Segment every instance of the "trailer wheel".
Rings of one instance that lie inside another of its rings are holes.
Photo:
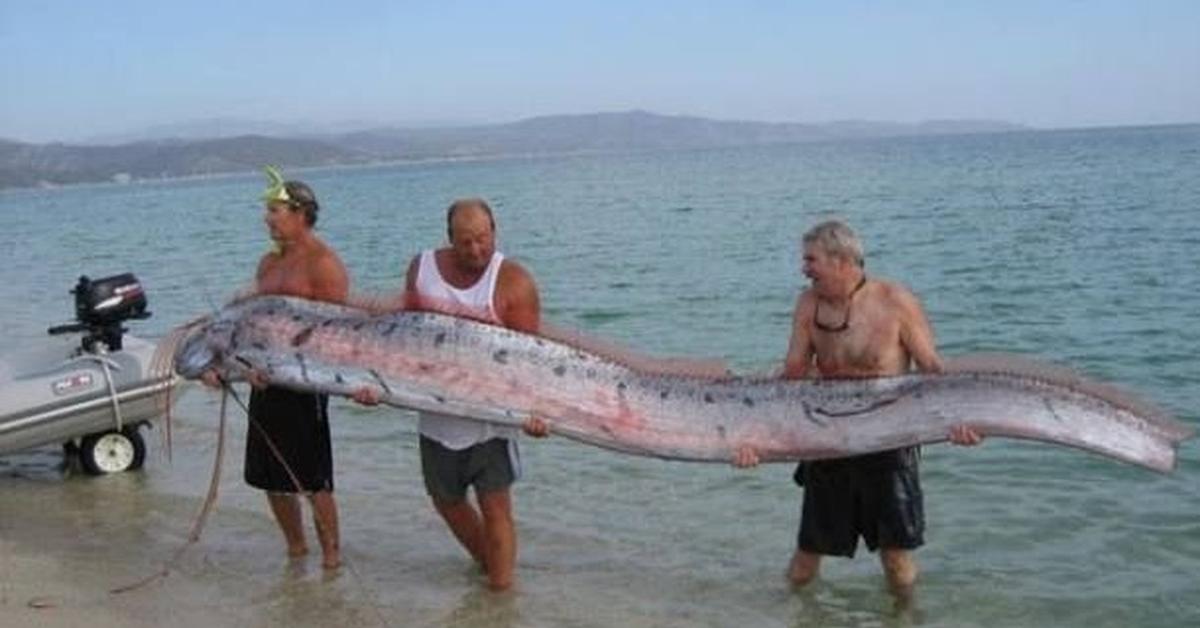
[[[137,426],[130,426],[120,431],[110,431],[91,434],[82,439],[79,449],[80,460],[85,471],[92,475],[116,473],[140,468],[145,461],[146,446]]]

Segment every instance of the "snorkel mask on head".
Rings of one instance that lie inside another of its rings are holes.
[[[268,178],[268,185],[262,196],[262,200],[268,203],[277,202],[284,202],[290,204],[294,201],[289,194],[287,189],[285,180],[279,171],[274,166],[266,165],[264,171]]]
[[[269,205],[273,203],[283,202],[291,206],[293,201],[286,187],[286,182],[278,169],[270,165],[266,165],[263,170],[268,178],[268,185],[261,197],[263,201]],[[270,251],[273,255],[282,253],[282,248],[279,242],[273,240],[270,245]]]

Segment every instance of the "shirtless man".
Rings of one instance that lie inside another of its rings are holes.
[[[912,365],[924,372],[936,373],[942,370],[929,323],[916,296],[898,284],[865,276],[862,245],[852,230],[840,221],[827,221],[815,226],[803,236],[803,271],[812,285],[799,296],[794,311],[792,334],[783,372],[783,378],[884,376],[907,373]],[[882,565],[891,589],[902,596],[910,591],[918,573],[911,551],[924,543],[923,499],[918,478],[918,449],[913,447],[841,459],[802,463],[795,476],[806,488],[798,546],[789,566],[789,578],[797,587],[809,583],[818,573],[822,555],[854,556],[860,534],[872,552],[878,547]],[[948,440],[961,445],[979,444],[981,436],[962,424],[953,429]],[[735,454],[734,465],[744,467],[758,464],[758,455],[744,446]]]
[[[519,477],[520,466],[515,435],[511,430],[463,418],[432,413],[419,413],[420,449],[425,486],[435,508],[460,543],[486,572],[489,588],[503,591],[513,585],[516,553],[516,534],[509,486]],[[482,198],[457,199],[447,210],[448,247],[426,251],[412,259],[406,272],[405,309],[433,310],[473,318],[531,334],[540,332],[540,302],[537,287],[529,271],[495,250],[495,223],[491,208]],[[522,427],[531,436],[545,436],[550,430],[542,418],[529,418]],[[354,393],[353,399],[368,405],[378,403],[381,391],[365,388]],[[468,488],[474,486],[478,508],[467,499]]]
[[[266,385],[251,373],[252,390],[249,408],[250,423],[247,433],[244,476],[247,483],[266,492],[269,506],[284,536],[288,555],[296,558],[307,553],[299,492],[306,494],[311,502],[315,528],[323,553],[323,566],[329,570],[340,566],[338,516],[333,494],[333,474],[327,396],[296,392]],[[285,295],[338,303],[347,299],[348,275],[338,255],[313,233],[319,207],[313,191],[301,181],[284,181],[272,170],[268,171],[273,181],[266,194],[264,220],[275,249],[262,257],[257,268],[254,293]],[[205,381],[211,385],[217,384],[214,374],[206,374]]]

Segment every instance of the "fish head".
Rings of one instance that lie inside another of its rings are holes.
[[[174,354],[175,371],[181,376],[190,379],[198,378],[205,372],[211,370],[224,370],[226,357],[231,355],[236,327],[231,320],[216,319],[197,326],[180,344]]]

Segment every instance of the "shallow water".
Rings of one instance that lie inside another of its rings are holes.
[[[197,389],[181,400],[171,462],[153,433],[146,472],[98,479],[61,471],[55,448],[0,458],[0,607],[27,619],[32,591],[17,573],[32,560],[47,581],[70,584],[38,618],[65,621],[99,607],[134,625],[203,619],[211,625],[690,626],[700,625],[1183,626],[1200,622],[1200,452],[1190,440],[1173,475],[1161,476],[1073,450],[995,439],[976,449],[927,447],[923,469],[929,524],[915,606],[896,610],[872,555],[826,562],[822,580],[802,593],[791,592],[781,576],[794,543],[800,495],[783,464],[742,473],[720,465],[668,462],[617,455],[559,439],[521,443],[526,475],[515,490],[521,543],[518,592],[492,596],[424,501],[411,415],[335,402],[335,463],[347,567],[333,578],[320,573],[317,559],[289,564],[261,497],[240,483],[242,420],[234,413],[222,496],[202,538],[167,580],[120,597],[105,591],[152,573],[181,544],[205,490],[215,442],[216,399]],[[548,319],[653,352],[724,357],[743,371],[772,371],[783,356],[798,274],[797,236],[829,213],[846,217],[865,237],[870,272],[903,281],[922,296],[946,356],[982,350],[1029,353],[1132,388],[1193,425],[1200,424],[1200,272],[1200,126],[912,139],[742,149],[412,165],[302,172],[322,199],[321,234],[343,254],[359,289],[394,290],[409,256],[444,239],[444,206],[455,196],[483,194],[497,207],[502,248],[535,272]],[[147,285],[154,318],[131,326],[150,337],[217,304],[247,280],[266,245],[256,199],[259,177],[0,193],[0,290],[9,347],[32,342],[71,312],[69,289],[81,272],[95,277],[131,270]]]

